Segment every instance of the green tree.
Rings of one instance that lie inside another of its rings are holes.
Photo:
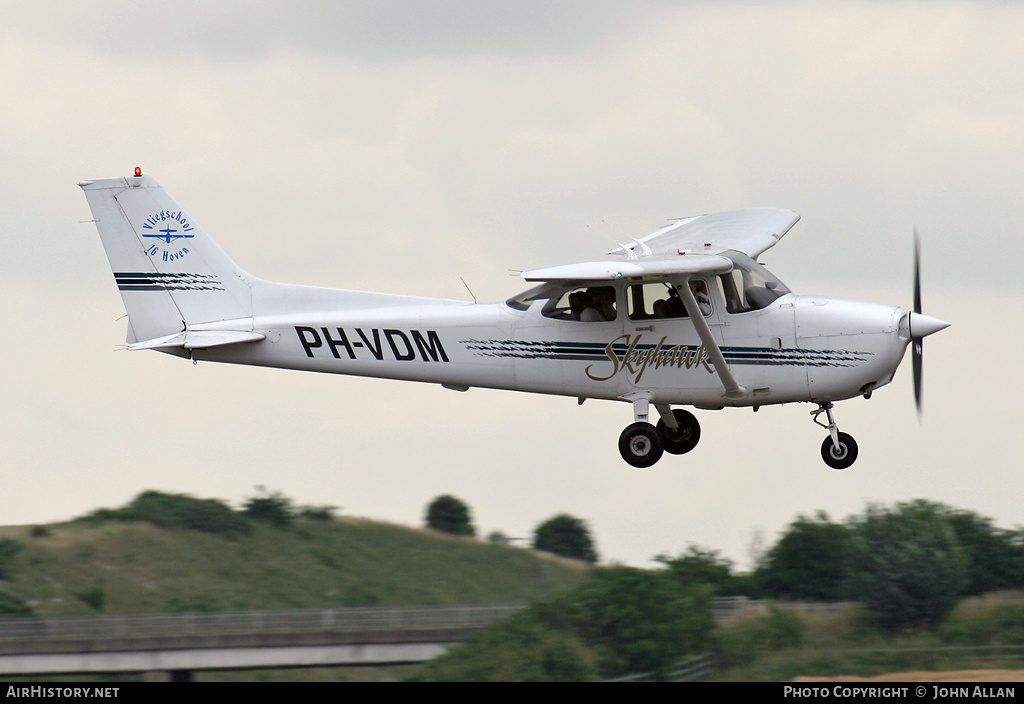
[[[684,585],[706,585],[712,588],[716,594],[727,596],[738,594],[740,588],[739,579],[732,574],[732,561],[722,557],[719,551],[704,548],[691,544],[685,553],[673,558],[666,555],[658,555],[655,560],[665,565],[672,576]]]
[[[243,506],[243,514],[252,519],[267,522],[279,527],[283,527],[289,525],[295,517],[296,511],[291,500],[279,492],[269,493],[265,487],[257,486],[258,495],[247,499]]]
[[[594,544],[589,531],[584,521],[567,514],[560,514],[540,524],[535,530],[532,546],[536,550],[541,550],[569,558],[581,560],[592,563],[596,563],[598,558]]]
[[[950,510],[947,517],[959,543],[964,550],[970,562],[970,579],[964,594],[976,595],[999,590],[1024,588],[1024,531],[1005,530],[995,527],[991,520],[968,511]]]
[[[666,570],[647,570],[619,566],[596,570],[593,579],[547,605],[549,620],[577,633],[600,657],[602,677],[612,677],[634,673],[653,672],[659,676],[685,656],[703,651],[708,646],[712,625],[710,590],[702,588],[685,588]]]
[[[869,619],[886,630],[894,631],[910,627],[930,627],[936,625],[951,611],[969,584],[969,558],[957,540],[951,521],[951,510],[942,505],[918,499],[889,509],[870,505],[864,513],[851,521],[853,536],[851,541],[849,583],[852,595],[865,606]]]
[[[469,508],[462,500],[450,495],[437,496],[428,506],[426,513],[426,524],[429,528],[454,535],[475,536],[476,532],[472,524]]]
[[[849,570],[850,550],[852,531],[849,526],[833,523],[825,512],[819,511],[814,518],[799,516],[787,529],[781,538],[767,553],[762,564],[756,571],[753,580],[761,594],[775,598],[799,600],[838,600],[846,598],[846,580]]]
[[[665,570],[643,570],[625,567],[596,569],[591,580],[544,603],[537,604],[473,636],[424,668],[416,679],[443,681],[578,681],[645,673],[663,674],[685,657],[707,650],[713,625],[710,592],[706,589],[686,589]]]

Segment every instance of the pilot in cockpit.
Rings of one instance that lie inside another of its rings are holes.
[[[580,316],[580,320],[587,322],[609,321],[616,319],[614,288],[606,286],[588,288],[586,293],[588,301]]]
[[[689,282],[689,287],[697,302],[698,307],[703,315],[709,315],[712,311],[711,301],[706,288],[705,281],[692,279]]]

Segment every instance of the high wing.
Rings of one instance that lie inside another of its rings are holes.
[[[722,212],[681,219],[639,240],[637,244],[629,248],[634,253],[646,247],[655,255],[677,255],[681,251],[706,253],[710,254],[730,250],[740,251],[755,259],[762,253],[777,243],[800,219],[799,213],[784,209],[758,208]]]
[[[627,259],[584,262],[526,271],[521,276],[528,281],[602,281],[626,278],[685,275],[716,275],[726,273],[732,269],[732,262],[719,254],[731,250],[742,252],[754,259],[779,241],[800,218],[796,212],[782,209],[759,208],[723,212],[681,219],[620,249],[607,253],[625,255]]]
[[[729,272],[734,264],[727,258],[715,255],[696,254],[691,256],[680,256],[676,254],[663,256],[654,255],[643,259],[634,259],[622,261],[597,261],[557,266],[523,272],[522,277],[528,281],[600,281],[613,280],[627,277],[631,278],[676,275],[721,274]]]

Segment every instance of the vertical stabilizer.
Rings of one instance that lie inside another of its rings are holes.
[[[178,333],[190,326],[252,317],[251,286],[256,280],[238,267],[152,176],[142,174],[138,176],[91,180],[78,183],[85,193],[129,318],[128,343],[142,342]]]

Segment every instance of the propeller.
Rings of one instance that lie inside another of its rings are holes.
[[[920,423],[922,412],[923,359],[923,338],[913,338],[912,360],[913,364],[913,377],[915,402],[918,418]],[[919,315],[922,314],[920,271],[920,240],[918,231],[915,225],[914,230],[914,295],[913,312]],[[911,329],[913,332],[913,322],[911,322]]]
[[[914,232],[914,297],[913,312],[908,316],[909,332],[913,347],[912,352],[913,374],[915,402],[919,422],[922,416],[923,374],[923,338],[948,327],[950,323],[922,314],[920,264],[920,240],[918,231],[915,225]]]

